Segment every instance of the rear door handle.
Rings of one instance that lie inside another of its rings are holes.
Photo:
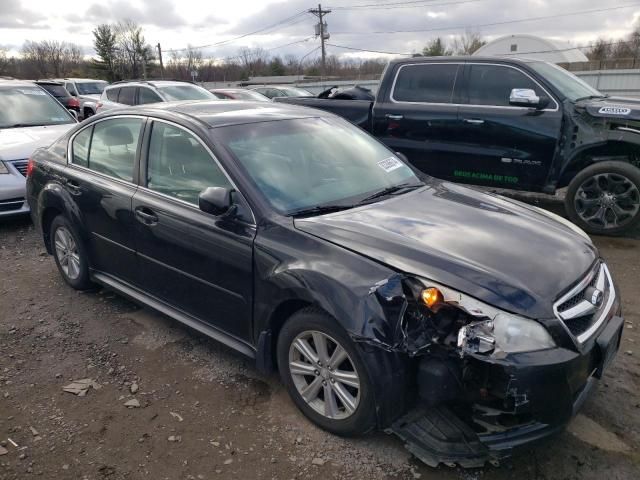
[[[393,120],[401,120],[403,119],[403,115],[399,114],[387,114],[384,116],[388,119]]]
[[[470,124],[479,125],[484,124],[484,120],[480,119],[464,119],[463,121],[468,124]]]
[[[137,207],[135,211],[136,218],[142,223],[146,225],[154,225],[158,223],[159,219],[151,210],[146,207]]]

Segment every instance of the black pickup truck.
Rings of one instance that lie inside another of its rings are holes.
[[[619,234],[640,223],[640,100],[610,97],[602,94],[562,68],[547,62],[507,58],[455,57],[422,57],[391,61],[385,70],[375,100],[344,99],[348,94],[320,95],[327,98],[279,98],[278,101],[323,109],[342,116],[370,132],[396,151],[404,154],[415,167],[433,176],[458,182],[553,194],[557,189],[568,186],[565,203],[568,216],[583,229],[594,234]]]

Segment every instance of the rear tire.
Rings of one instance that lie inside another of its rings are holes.
[[[277,352],[279,370],[283,382],[294,402],[304,415],[323,429],[335,434],[345,436],[361,435],[374,429],[376,425],[375,400],[372,384],[357,347],[338,323],[331,317],[319,309],[311,307],[295,313],[283,326],[278,337]]]
[[[50,233],[51,249],[58,269],[65,282],[75,289],[80,290],[87,290],[94,286],[90,280],[88,258],[86,250],[80,237],[69,221],[64,216],[60,215],[55,217],[51,224]]]
[[[576,175],[569,185],[565,200],[565,206],[567,214],[574,223],[590,234],[601,235],[617,235],[625,232],[640,224],[640,169],[631,164],[619,161],[604,161],[587,167]]]

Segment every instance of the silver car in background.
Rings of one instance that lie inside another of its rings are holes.
[[[76,97],[80,103],[80,108],[79,115],[82,120],[95,114],[97,110],[96,106],[101,95],[108,83],[104,80],[81,78],[54,79],[62,83],[71,96]]]
[[[78,122],[54,97],[32,82],[8,80],[0,80],[0,218],[30,212],[25,199],[25,189],[28,160],[34,149],[49,146]]]

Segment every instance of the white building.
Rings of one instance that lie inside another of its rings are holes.
[[[478,56],[516,56],[522,58],[532,58],[557,63],[587,62],[588,59],[583,52],[567,43],[554,41],[532,35],[519,34],[517,35],[510,35],[498,38],[488,43],[476,51],[473,55]]]

